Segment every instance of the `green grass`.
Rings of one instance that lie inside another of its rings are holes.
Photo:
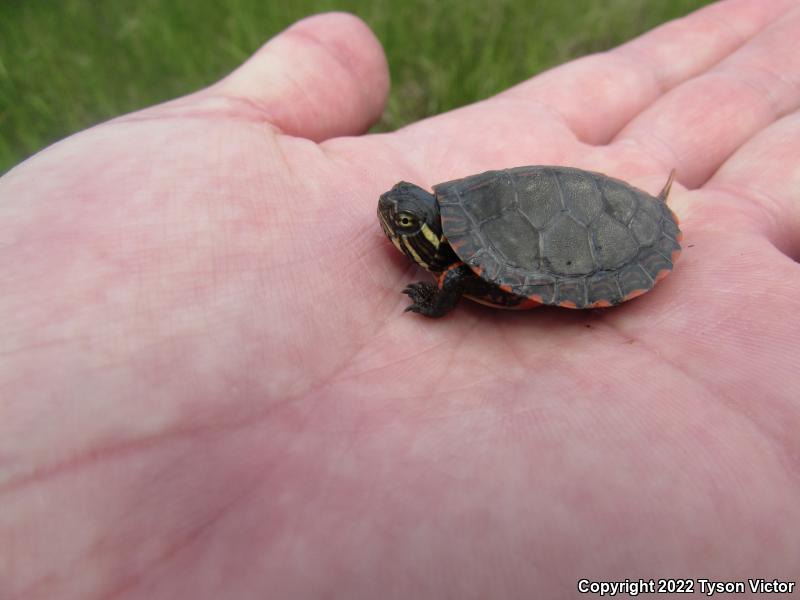
[[[263,0],[0,0],[0,173],[57,139],[106,119],[195,90],[227,74],[270,37],[301,17],[326,10],[345,10],[357,14],[371,26],[385,47],[392,74],[392,91],[386,111],[376,129],[385,130],[486,97],[547,68],[584,54],[610,48],[664,21],[688,13],[709,0],[295,0],[291,3]]]

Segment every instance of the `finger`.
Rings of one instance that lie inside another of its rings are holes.
[[[680,85],[631,122],[617,138],[616,142],[634,142],[632,151],[654,157],[663,165],[676,167],[684,185],[695,187],[706,181],[726,157],[755,133],[800,104],[800,55],[797,51],[797,41],[800,37],[800,6],[775,22],[749,43],[703,75]]]
[[[610,52],[588,56],[543,74],[509,90],[503,94],[546,105],[559,114],[580,140],[595,144],[605,143],[613,138],[627,122],[651,104],[667,90],[709,68],[762,31],[767,25],[797,4],[796,0],[731,0],[706,7],[684,18],[672,21]]]
[[[800,261],[800,111],[797,111],[773,124],[751,140],[728,159],[702,189],[720,193],[723,202],[735,210],[737,218],[745,221],[749,227],[761,230],[777,247],[796,261]]]
[[[355,16],[343,13],[328,13],[301,20],[271,40],[241,67],[206,92],[242,100],[249,105],[255,105],[267,121],[285,133],[318,141],[333,137],[363,133],[381,114],[388,94],[389,80],[387,64],[381,45],[367,26]]]

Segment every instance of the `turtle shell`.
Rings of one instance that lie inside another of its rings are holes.
[[[671,271],[680,250],[681,233],[675,216],[664,201],[621,181],[599,173],[564,167],[530,166],[487,172],[433,186],[440,208],[443,231],[455,253],[484,280],[507,292],[539,303],[574,308],[613,306],[646,292]]]

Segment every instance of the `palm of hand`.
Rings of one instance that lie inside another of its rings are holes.
[[[344,595],[373,597],[391,585],[405,593],[430,580],[432,594],[570,596],[579,577],[609,579],[644,576],[753,576],[768,566],[780,575],[798,561],[800,545],[784,524],[797,521],[797,356],[798,266],[783,253],[795,250],[800,167],[799,64],[795,56],[782,77],[766,67],[772,55],[786,56],[800,29],[800,13],[791,4],[742,2],[713,7],[610,53],[570,63],[490,100],[389,134],[349,138],[379,111],[385,79],[378,50],[363,27],[343,16],[311,20],[273,43],[237,74],[201,94],[107,124],[49,151],[7,177],[5,194],[30,198],[29,206],[6,208],[21,253],[4,270],[21,292],[6,299],[1,310],[27,318],[5,349],[14,364],[2,380],[15,396],[32,398],[7,421],[18,430],[46,414],[61,426],[0,447],[6,473],[0,488],[15,525],[39,520],[29,541],[18,541],[21,561],[51,529],[68,526],[28,504],[29,494],[43,489],[63,499],[66,513],[91,522],[47,564],[88,561],[98,589],[174,597],[200,588],[196,574],[216,566],[212,587],[236,596],[269,586],[288,598],[335,588]],[[682,218],[685,250],[675,272],[650,294],[616,309],[589,313],[549,309],[510,314],[465,303],[439,323],[403,314],[402,286],[420,276],[384,239],[374,216],[376,196],[400,178],[424,185],[491,168],[554,162],[605,171],[655,193],[673,166],[690,192],[675,186],[670,203]],[[320,60],[335,81],[309,99],[270,70],[295,54]],[[59,577],[43,570],[12,574],[16,592],[70,590],[86,583]],[[331,59],[320,36],[344,39],[349,35],[349,63]],[[62,407],[56,400],[68,388],[86,401]],[[684,61],[670,52],[676,43],[697,45]],[[264,116],[283,130],[325,142],[284,135],[264,125]],[[50,377],[36,378],[42,364],[51,365]]]

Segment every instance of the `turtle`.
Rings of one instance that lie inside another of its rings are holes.
[[[505,309],[525,309],[547,304],[572,309],[608,308],[642,295],[671,272],[681,250],[681,233],[676,215],[668,208],[667,199],[675,174],[673,169],[661,191],[655,197],[623,181],[601,173],[562,166],[533,165],[490,171],[434,185],[433,193],[403,180],[379,197],[377,214],[382,229],[397,249],[437,278],[437,283],[423,282],[409,284],[403,292],[413,301],[405,310],[436,319],[452,311],[463,295],[482,304]]]

